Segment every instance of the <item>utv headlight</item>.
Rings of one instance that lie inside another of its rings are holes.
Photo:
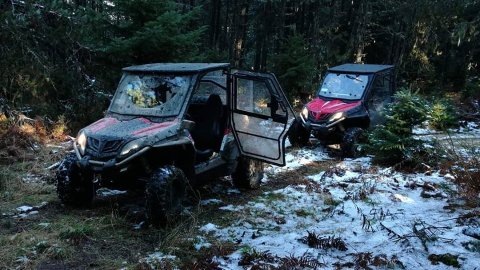
[[[306,121],[308,118],[308,112],[309,112],[307,108],[308,107],[304,107],[301,112],[301,114]]]
[[[119,156],[122,158],[132,154],[137,151],[141,148],[145,140],[145,138],[141,138],[131,141],[124,146],[121,151]]]
[[[329,121],[330,122],[334,122],[340,120],[344,120],[341,118],[345,118],[345,113],[343,112],[338,112],[334,114],[329,118],[328,122]]]
[[[87,142],[87,138],[84,131],[82,131],[77,135],[76,142],[76,143],[78,147],[80,154],[83,155],[85,154],[85,151]]]

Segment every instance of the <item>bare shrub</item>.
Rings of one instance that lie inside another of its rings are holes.
[[[480,188],[480,147],[473,142],[469,143],[461,143],[455,142],[451,139],[448,143],[448,145],[444,145],[445,151],[447,154],[447,158],[441,166],[444,173],[450,173],[453,177],[453,182],[456,184],[461,195],[469,199],[475,200],[479,200]]]
[[[387,255],[381,254],[373,256],[372,252],[361,252],[356,254],[355,253],[354,266],[354,270],[365,269],[372,269],[370,266],[390,268],[398,268],[405,269],[403,263],[399,260],[397,256],[394,255],[389,259]]]
[[[322,237],[317,234],[313,232],[308,232],[307,230],[308,235],[299,240],[302,241],[300,242],[307,244],[309,247],[325,249],[333,249],[331,248],[337,249],[341,251],[345,251],[349,249],[346,247],[346,243],[340,238],[334,236]]]
[[[240,260],[238,263],[239,266],[244,266],[253,265],[266,262],[273,262],[274,258],[269,251],[258,251],[252,248],[244,251]]]
[[[281,262],[278,268],[276,269],[281,270],[285,270],[316,269],[320,269],[326,266],[315,258],[306,254],[303,255],[299,257],[297,257],[293,256],[293,255],[282,258],[280,258],[280,262]]]
[[[451,171],[455,178],[455,182],[459,188],[459,191],[468,198],[474,199],[477,198],[480,192],[480,160],[477,158],[469,160],[461,160],[457,162],[457,166],[453,167]]]

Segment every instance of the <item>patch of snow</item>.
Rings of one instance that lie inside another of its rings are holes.
[[[207,199],[209,200],[204,200],[200,201],[200,205],[204,206],[206,205],[221,204],[222,204],[222,201],[218,199]]]
[[[455,177],[449,173],[448,173],[444,175],[444,178],[449,180],[454,181],[455,179]]]
[[[106,198],[109,197],[122,195],[127,193],[127,191],[117,190],[105,188],[101,188],[97,190],[97,196]]]
[[[240,190],[232,188],[227,190],[227,194],[241,194]]]
[[[396,201],[406,203],[412,204],[416,202],[412,199],[408,197],[404,196],[400,194],[394,194],[393,197],[395,200],[393,201]]]
[[[235,206],[230,204],[230,205],[225,206],[218,208],[221,210],[230,211],[234,212],[239,211],[245,208],[241,206]]]
[[[434,130],[420,126],[415,126],[412,131],[413,134],[416,135],[430,135],[438,133],[436,130]]]
[[[285,148],[288,148],[292,146],[291,141],[290,143],[288,136],[285,141]]]
[[[138,230],[142,229],[145,223],[145,221],[141,221],[140,223],[136,224],[133,225],[133,228],[134,230]]]
[[[197,251],[203,248],[208,248],[212,246],[212,244],[207,242],[205,238],[203,237],[197,237],[196,242],[195,244],[194,242],[194,247]]]
[[[172,261],[176,259],[176,256],[170,255],[166,255],[161,252],[157,252],[159,251],[146,255],[148,256],[139,260],[139,262],[143,263],[147,263],[152,269],[157,269],[157,268],[162,266],[162,262],[167,261]]]
[[[480,240],[480,227],[467,227],[462,230],[462,233],[475,239]]]
[[[23,177],[22,176],[22,181],[25,183],[39,183],[44,181],[44,176],[35,174],[29,174],[31,173],[27,174]]]
[[[467,128],[472,129],[470,130],[475,130],[475,129],[479,130],[480,128],[478,124],[473,122],[468,122],[467,124]]]
[[[200,231],[206,232],[207,233],[212,232],[217,230],[217,226],[215,224],[209,223],[205,225],[201,227],[200,226]]]
[[[36,215],[40,212],[36,211],[31,211],[29,212],[21,213],[17,215],[13,216],[16,218],[26,218],[32,215]]]
[[[26,206],[21,206],[16,208],[17,212],[21,213],[28,212],[34,209],[32,206],[30,206],[24,205]]]
[[[50,170],[58,168],[61,162],[57,162],[47,167],[46,170]]]

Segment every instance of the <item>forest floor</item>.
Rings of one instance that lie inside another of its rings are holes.
[[[373,165],[370,157],[342,160],[334,159],[318,143],[302,149],[289,148],[286,167],[268,166],[260,190],[244,191],[235,189],[227,177],[201,188],[200,198],[185,209],[179,222],[166,228],[143,227],[143,195],[103,189],[98,192],[98,197],[91,209],[76,210],[64,207],[56,196],[52,167],[70,147],[66,144],[45,145],[33,155],[27,153],[15,163],[1,167],[5,185],[0,194],[0,269],[235,269],[455,269],[478,269],[480,264],[480,203],[463,199],[459,194],[452,175],[446,170],[433,170],[427,167],[420,172],[408,173]],[[465,156],[479,153],[480,130],[476,125],[450,134],[432,134],[427,130],[415,130],[419,137],[448,141]]]

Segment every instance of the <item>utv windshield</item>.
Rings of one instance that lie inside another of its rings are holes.
[[[153,116],[162,117],[175,116],[179,114],[191,83],[191,76],[157,75],[126,74],[121,81],[118,87],[111,105],[109,111],[114,113],[132,115]]]
[[[318,95],[322,97],[343,99],[352,100],[357,100],[361,98],[366,88],[369,79],[369,75],[348,74],[328,73],[319,91]]]

